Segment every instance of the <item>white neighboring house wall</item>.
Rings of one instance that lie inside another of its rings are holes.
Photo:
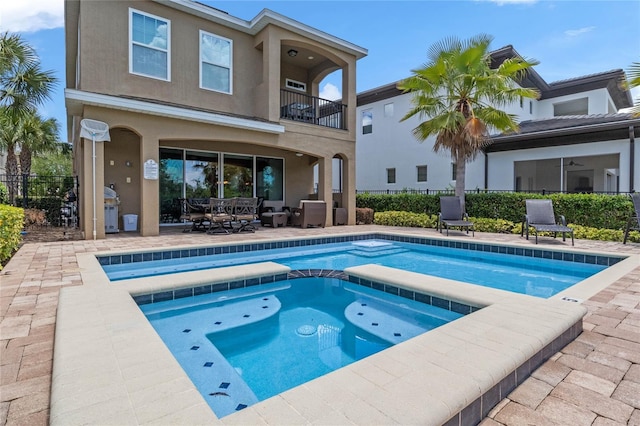
[[[640,189],[639,170],[632,165],[630,141],[626,136],[582,143],[569,142],[571,135],[554,138],[554,146],[528,147],[521,149],[516,147],[500,152],[480,152],[474,161],[468,163],[465,178],[466,190],[483,189],[495,190],[570,191],[583,188],[574,182],[579,180],[595,191],[626,192]],[[412,131],[424,118],[415,116],[403,122],[399,122],[412,106],[410,94],[399,91],[394,83],[359,93],[356,114],[356,187],[359,192],[387,190],[396,191],[405,189],[430,190],[454,189],[455,182],[452,178],[452,160],[449,152],[433,153],[434,136],[421,143],[413,136]],[[530,82],[542,92],[540,100],[524,98],[500,109],[516,116],[518,122],[533,123],[535,128],[554,118],[554,105],[559,105],[556,112],[563,117],[576,116],[588,122],[591,116],[608,115],[631,105],[630,94],[614,82],[624,73],[620,70],[547,84],[534,71]],[[363,132],[363,114],[366,110],[371,113],[371,133]],[[427,182],[417,182],[417,167],[427,165]],[[387,183],[387,169],[395,169],[395,183]],[[563,166],[579,157],[581,166]],[[393,116],[385,115],[385,107],[392,103]],[[635,151],[633,162],[639,164],[640,146]],[[626,122],[625,117],[615,119]],[[519,187],[515,186],[519,176]],[[634,182],[630,183],[632,173]],[[617,98],[612,97],[612,90]]]

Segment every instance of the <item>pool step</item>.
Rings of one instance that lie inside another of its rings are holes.
[[[423,333],[428,330],[417,325],[408,318],[405,318],[391,307],[387,305],[368,298],[360,298],[347,306],[344,312],[346,319],[354,325],[378,337],[383,340],[392,344],[396,344]]]
[[[410,251],[407,249],[395,247],[387,249],[371,251],[369,250],[350,250],[349,253],[355,255],[363,257],[371,258],[383,256],[393,255]]]

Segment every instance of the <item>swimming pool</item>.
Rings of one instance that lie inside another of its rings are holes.
[[[299,278],[224,292],[143,305],[140,308],[218,417],[223,417],[292,388],[464,316],[452,311],[333,278]]]
[[[130,256],[113,256],[98,259],[112,281],[269,261],[277,262],[296,270],[343,270],[349,267],[370,264],[376,264],[519,293],[548,298],[618,262],[621,258],[584,255],[537,249],[528,249],[468,243],[444,244],[442,240],[414,239],[407,241],[375,237],[345,241],[324,241],[318,244],[301,244],[305,241],[295,241],[266,245],[225,246],[196,250],[147,253]]]

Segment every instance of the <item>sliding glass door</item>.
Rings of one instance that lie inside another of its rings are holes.
[[[180,213],[179,198],[206,198],[259,197],[269,200],[284,200],[284,159],[226,153],[195,151],[171,148],[160,148],[160,223],[179,223]]]

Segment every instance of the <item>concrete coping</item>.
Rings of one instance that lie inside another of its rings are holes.
[[[555,299],[541,299],[375,265],[348,268],[348,274],[480,307],[476,312],[221,419],[217,418],[132,299],[133,295],[178,288],[190,284],[281,273],[289,268],[270,262],[169,276],[109,283],[94,254],[77,255],[84,286],[63,288],[60,295],[55,339],[50,422],[53,426],[97,423],[122,424],[210,424],[361,423],[442,424],[478,399],[581,320],[587,310],[582,305]]]

